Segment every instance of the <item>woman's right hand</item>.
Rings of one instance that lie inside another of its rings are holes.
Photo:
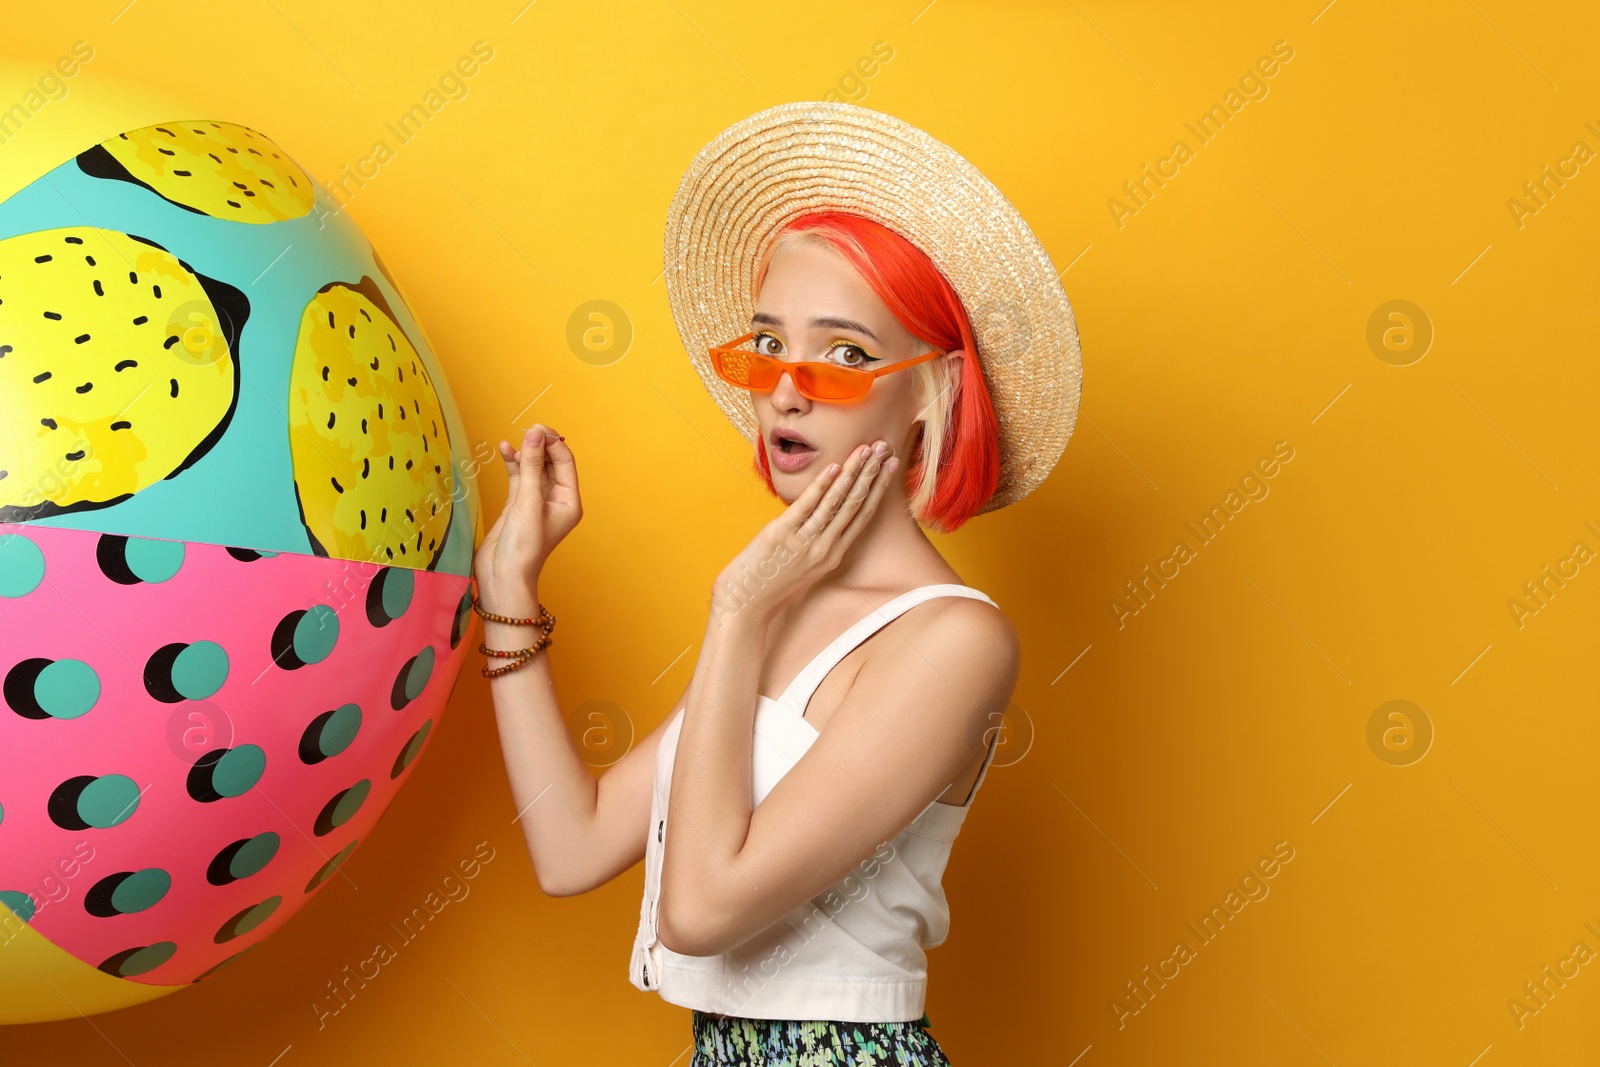
[[[557,544],[579,523],[582,513],[574,453],[555,431],[538,423],[527,431],[518,450],[502,439],[498,448],[508,470],[509,486],[506,504],[475,553],[474,568],[481,603],[487,611],[520,617],[537,615],[536,590],[538,575]]]

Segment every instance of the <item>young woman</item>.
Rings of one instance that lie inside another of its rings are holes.
[[[1003,214],[1004,199],[954,152],[891,117],[848,105],[803,104],[775,107],[731,128],[696,158],[668,214],[669,298],[695,365],[722,408],[754,444],[754,468],[785,506],[711,582],[712,607],[691,682],[663,722],[595,781],[570,741],[544,659],[553,621],[538,600],[538,577],[552,551],[582,517],[574,449],[544,425],[500,447],[510,480],[508,502],[478,551],[475,569],[488,649],[498,662],[491,685],[511,785],[541,888],[555,896],[588,892],[645,858],[646,883],[629,980],[691,1010],[696,1064],[948,1063],[927,1027],[925,950],[945,940],[950,920],[940,879],[1019,675],[1019,640],[1009,619],[988,596],[962,583],[922,530],[951,530],[1030,491],[1058,459],[1077,409],[1077,333],[1048,259],[1012,209],[1001,237],[917,195],[917,182],[966,186],[969,210]],[[740,252],[696,239],[708,229],[742,230],[728,207],[760,216],[761,192],[778,192],[791,208]],[[771,163],[788,151],[799,164],[832,163],[827,189],[854,170],[868,196],[808,195]],[[1037,301],[1020,333],[1009,319],[975,334],[966,300]],[[923,248],[955,249],[946,228],[987,265],[941,269]],[[923,139],[911,160],[861,150],[910,131]],[[893,203],[921,205],[914,217],[890,209]]]

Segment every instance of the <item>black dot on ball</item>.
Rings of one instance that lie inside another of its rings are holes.
[[[225,748],[211,751],[204,754],[193,764],[187,776],[186,783],[187,792],[196,802],[207,803],[214,802],[222,799],[224,795],[215,788],[214,777],[215,767],[230,750]]]
[[[137,946],[122,950],[98,964],[98,969],[116,977],[130,977],[155,969],[170,960],[176,951],[177,945],[169,940],[149,945]]]
[[[313,823],[313,832],[317,837],[325,836],[349,821],[360,810],[370,793],[371,785],[370,780],[364,779],[334,794],[320,810]]]
[[[303,732],[299,741],[298,750],[299,757],[303,763],[311,766],[329,758],[323,747],[323,733],[331,719],[337,714],[338,708],[321,713],[315,717]]]
[[[3,686],[4,698],[8,706],[19,715],[32,719],[46,719],[50,717],[36,701],[35,684],[41,672],[54,661],[44,658],[31,658],[18,663],[6,674]]]
[[[383,627],[394,621],[394,617],[389,614],[384,603],[384,595],[385,587],[395,569],[387,566],[381,569],[368,587],[365,604],[366,612],[369,622],[375,627]]]
[[[147,662],[143,674],[145,688],[154,699],[167,703],[181,703],[185,698],[177,691],[172,675],[172,671],[178,657],[189,645],[182,642],[174,642],[163,646],[153,653]]]
[[[221,944],[254,930],[263,920],[275,910],[281,901],[281,897],[273,897],[242,910],[234,915],[223,924],[214,935],[214,942]]]
[[[238,880],[232,873],[232,866],[234,858],[243,847],[249,843],[250,838],[242,838],[224,847],[211,861],[207,868],[206,877],[209,884],[216,886],[226,885]]]
[[[303,608],[291,612],[282,618],[275,628],[271,640],[272,659],[279,666],[287,670],[296,670],[306,665],[295,652],[294,645],[295,632],[300,620],[308,613]]]
[[[391,705],[394,710],[401,710],[411,701],[406,691],[408,678],[417,661],[417,656],[412,656],[401,666],[391,690]]]
[[[99,917],[112,917],[121,914],[113,902],[113,893],[134,872],[122,871],[99,880],[85,893],[84,904],[85,909],[89,914]]]
[[[248,548],[230,547],[226,548],[227,553],[235,559],[244,562],[251,562],[263,558],[262,554]]]
[[[131,570],[126,558],[126,551],[129,539],[127,536],[106,534],[101,536],[97,544],[96,553],[97,562],[102,573],[113,582],[124,585],[140,585],[143,581]]]
[[[472,612],[472,593],[470,588],[462,597],[457,606],[454,616],[450,638],[450,646],[453,650],[458,646],[470,627]]]
[[[408,766],[412,764],[421,751],[432,729],[433,722],[430,718],[418,731],[412,735],[398,755],[391,769],[390,775],[391,779],[397,778]]]
[[[322,865],[318,869],[305,886],[304,892],[309,893],[325,883],[334,875],[355,849],[359,838],[348,843],[342,850]]]
[[[52,822],[64,829],[78,831],[89,829],[90,825],[80,816],[78,804],[83,791],[97,779],[92,775],[81,775],[63,781],[51,793],[47,802],[47,811]]]

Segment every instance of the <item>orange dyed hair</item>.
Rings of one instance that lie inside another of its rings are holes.
[[[865,216],[827,210],[803,215],[789,222],[767,248],[753,278],[753,296],[758,295],[775,252],[789,241],[801,238],[825,241],[850,263],[907,331],[924,343],[946,352],[959,349],[966,353],[957,376],[948,371],[948,361],[939,358],[910,368],[922,405],[917,415],[922,430],[916,435],[911,462],[903,468],[909,483],[909,508],[919,525],[947,533],[960,527],[991,499],[999,482],[1000,460],[998,425],[967,313],[957,293],[928,257],[904,237]],[[757,438],[755,468],[767,488],[774,493],[765,441]],[[929,464],[929,452],[938,458]]]

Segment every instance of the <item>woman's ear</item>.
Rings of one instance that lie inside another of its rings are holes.
[[[942,361],[945,365],[946,381],[950,397],[954,398],[960,394],[963,377],[963,364],[966,354],[962,348],[948,351]]]

